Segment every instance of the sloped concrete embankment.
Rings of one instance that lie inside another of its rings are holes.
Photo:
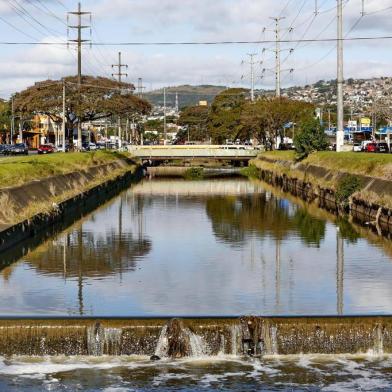
[[[142,174],[140,169],[126,161],[120,160],[106,164],[92,167],[85,170],[47,178],[29,183],[16,187],[0,189],[0,253],[28,239],[33,238],[40,233],[49,235],[55,230],[55,226],[65,227],[111,198],[127,187],[133,182],[141,178]]]
[[[373,202],[362,195],[377,195],[378,200],[392,197],[392,181],[382,179],[368,176],[355,174],[361,185],[361,190],[352,195],[346,208],[342,208],[341,204],[337,201],[336,192],[336,184],[346,177],[352,177],[352,174],[342,171],[333,171],[323,167],[307,164],[295,163],[284,160],[276,160],[265,157],[260,157],[254,163],[259,170],[261,179],[268,183],[305,200],[311,202],[316,201],[320,207],[336,213],[346,213],[352,216],[356,222],[365,225],[370,225],[379,231],[389,235],[392,234],[392,210],[381,203]]]

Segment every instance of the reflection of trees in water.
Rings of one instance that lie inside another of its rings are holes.
[[[321,242],[325,238],[326,226],[326,222],[315,218],[308,214],[305,210],[301,209],[297,209],[293,217],[293,222],[296,227],[301,238],[305,243],[309,245],[313,245],[319,247]]]
[[[308,214],[305,210],[293,207],[286,201],[275,197],[268,192],[244,197],[216,197],[207,200],[206,210],[207,214],[211,221],[214,233],[217,238],[235,245],[240,245],[246,240],[246,236],[252,233],[263,235],[269,235],[276,239],[280,240],[286,238],[296,232],[306,244],[319,246],[321,241],[325,238],[326,224],[323,220],[317,219]]]
[[[143,237],[135,238],[129,233],[125,233],[120,235],[114,232],[98,235],[91,232],[85,232],[80,228],[55,241],[50,241],[27,256],[26,260],[32,264],[37,269],[46,274],[60,274],[67,277],[76,277],[81,275],[84,277],[99,277],[136,269],[136,265],[137,259],[147,254],[151,249],[151,242]]]

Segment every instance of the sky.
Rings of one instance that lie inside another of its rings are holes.
[[[257,41],[274,39],[274,22],[269,17],[281,17],[281,36],[283,40],[331,38],[336,38],[336,0],[318,0],[317,15],[315,11],[316,0],[83,0],[81,10],[91,12],[91,35],[89,29],[84,29],[84,38],[99,43],[198,41]],[[113,70],[111,66],[118,61],[118,51],[122,52],[123,63],[129,64],[127,81],[135,83],[141,77],[146,90],[183,84],[214,84],[230,86],[250,86],[249,53],[255,53],[256,88],[274,88],[275,44],[267,43],[257,44],[193,46],[125,45],[91,46],[85,44],[83,48],[83,74],[111,77]],[[0,69],[0,97],[7,97],[37,81],[49,78],[56,79],[66,75],[76,74],[76,50],[72,43],[67,49],[67,11],[77,10],[77,0],[0,0],[0,42],[50,42],[59,44],[50,46],[28,45],[0,45],[1,54]],[[328,80],[336,77],[336,45],[333,41],[312,43],[282,43],[282,87],[307,84],[323,79]],[[362,15],[362,0],[344,0],[344,29],[346,37],[381,36],[390,34],[392,10],[392,0],[364,0],[364,15]],[[392,75],[390,64],[392,39],[391,40],[345,42],[345,77],[364,78]],[[90,18],[86,15],[83,21],[84,25],[90,25]],[[71,29],[68,38],[75,39],[75,31]],[[69,23],[74,25],[76,21],[71,15]]]

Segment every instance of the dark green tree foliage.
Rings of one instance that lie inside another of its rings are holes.
[[[323,128],[320,123],[318,119],[312,118],[304,121],[300,124],[299,131],[296,135],[294,141],[298,159],[303,159],[313,152],[326,150],[329,144]]]
[[[0,132],[6,130],[10,129],[11,117],[11,106],[9,102],[8,101],[0,100]]]
[[[289,123],[300,123],[312,119],[314,115],[314,105],[296,100],[283,98],[263,98],[253,103],[248,101],[244,106],[241,118],[241,130],[243,135],[251,136],[256,139],[261,143],[272,148],[274,141],[277,136],[284,137],[284,132],[283,127]],[[293,131],[288,130],[286,135]]]
[[[186,108],[182,111],[178,120],[178,125],[182,126],[186,128],[177,135],[177,140],[184,141],[188,139],[188,135],[191,141],[205,141],[208,137],[208,130],[207,126],[209,110],[208,106],[191,106]]]
[[[216,97],[211,107],[210,114],[209,112],[208,127],[209,133],[214,143],[223,144],[227,138],[234,140],[238,138],[241,130],[240,124],[241,120],[241,116],[248,90],[239,88],[232,88],[224,91],[217,96]]]

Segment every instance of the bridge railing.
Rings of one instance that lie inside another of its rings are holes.
[[[249,146],[233,145],[170,145],[166,146],[129,146],[127,150],[137,157],[144,158],[155,158],[160,157],[162,158],[189,157],[224,158],[224,157],[245,158],[252,158],[257,156],[260,151]]]

